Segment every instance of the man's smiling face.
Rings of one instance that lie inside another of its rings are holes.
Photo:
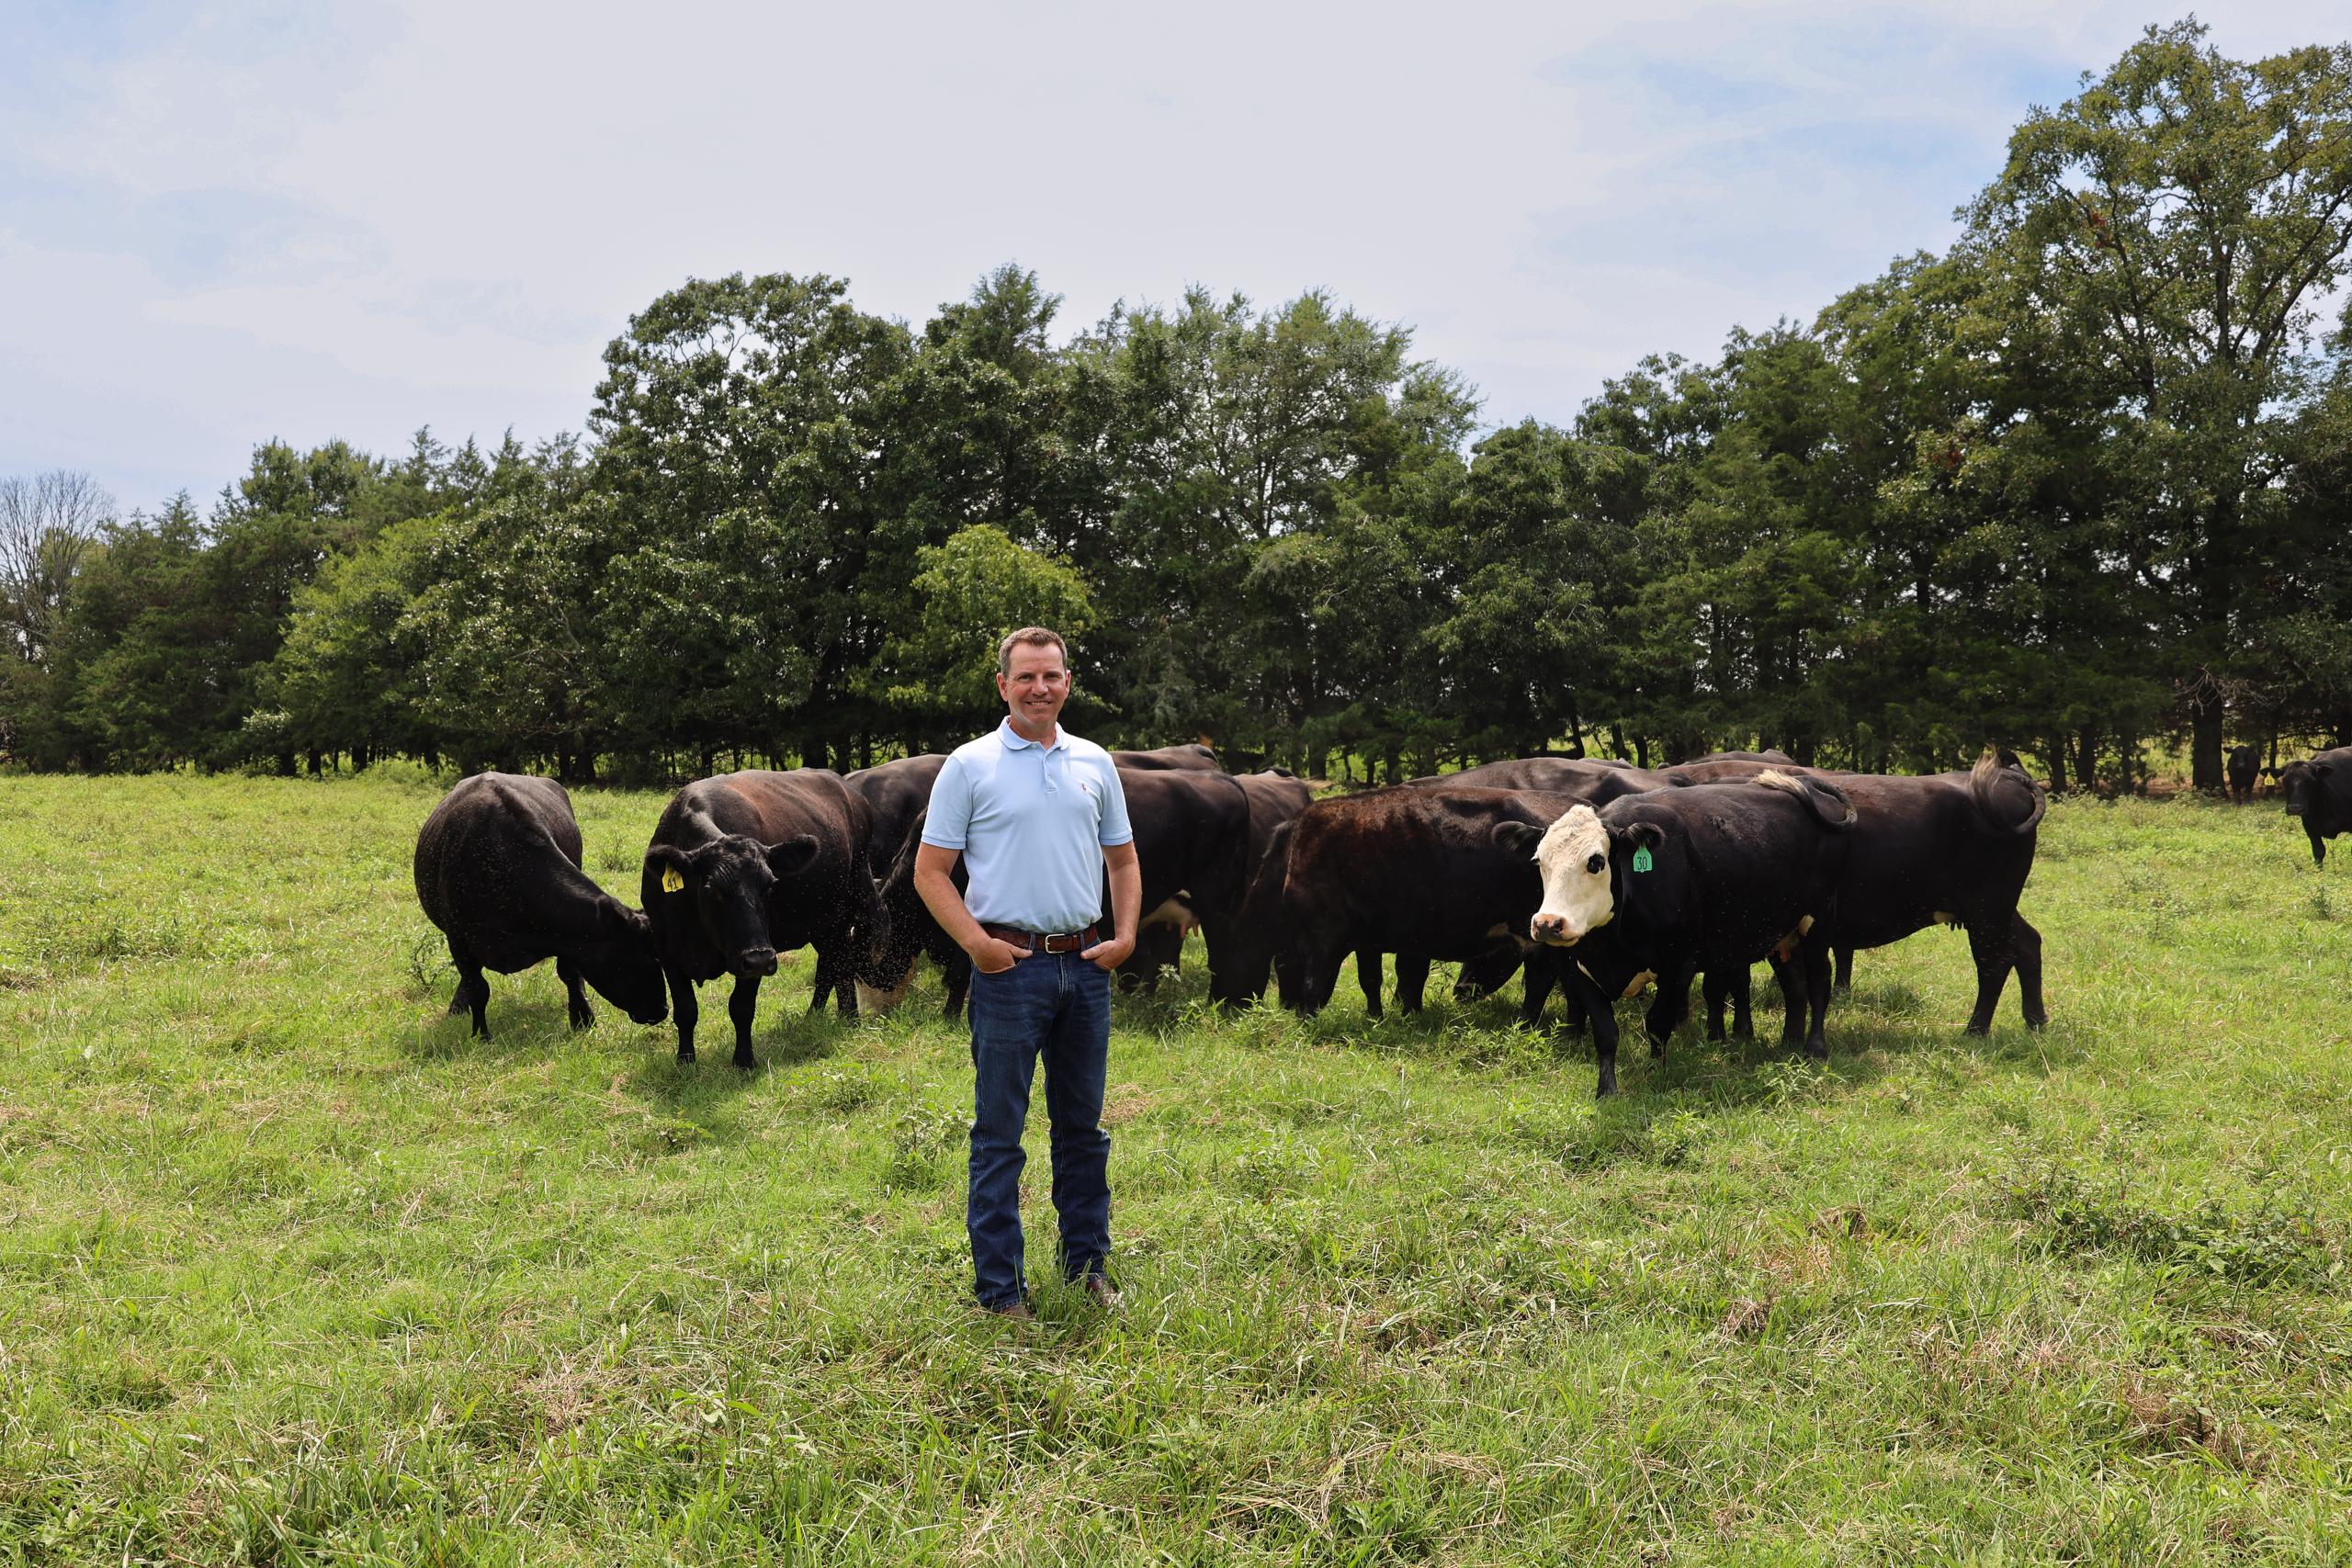
[[[1010,649],[1010,672],[999,672],[995,679],[1016,730],[1027,739],[1044,740],[1051,736],[1070,689],[1070,675],[1060,649],[1055,645],[1022,643]]]

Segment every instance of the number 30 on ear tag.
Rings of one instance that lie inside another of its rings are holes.
[[[1632,860],[1632,869],[1637,873],[1645,873],[1651,870],[1654,863],[1651,851],[1646,847],[1637,848]]]
[[[674,866],[664,866],[661,884],[663,891],[673,893],[683,890],[685,885],[683,877]]]

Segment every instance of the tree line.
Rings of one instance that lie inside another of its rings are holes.
[[[2352,736],[2352,335],[2341,315],[2352,239],[2352,46],[2229,61],[2194,22],[2154,29],[2061,107],[2031,111],[1948,254],[1906,256],[1807,322],[1735,332],[1713,362],[1652,356],[1605,385],[1565,429],[1532,420],[1489,428],[1461,376],[1414,356],[1410,333],[1310,291],[1272,310],[1196,288],[1173,306],[1126,305],[1057,342],[1057,297],[1010,265],[918,327],[859,310],[841,279],[774,275],[690,281],[650,303],[609,346],[584,436],[451,449],[423,431],[404,456],[269,443],[204,512],[185,494],[124,519],[73,474],[0,481],[0,756],[35,769],[361,768],[392,756],[650,783],[759,761],[853,766],[958,741],[991,721],[994,637],[1032,620],[1070,634],[1080,663],[1072,728],[1114,744],[1207,737],[1236,758],[1377,778],[1553,749],[1666,761],[1724,744],[1775,744],[1804,761],[1885,769],[1942,767],[2001,743],[2064,786],[2130,784],[2151,741],[2186,746],[2199,786],[2219,786],[2225,743]]]

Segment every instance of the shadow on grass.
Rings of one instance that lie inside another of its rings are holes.
[[[647,1057],[628,1078],[629,1091],[675,1107],[733,1096],[756,1086],[767,1073],[833,1056],[857,1026],[854,1021],[840,1019],[830,1008],[822,1013],[807,1013],[805,991],[789,996],[786,1008],[773,1007],[763,991],[751,1038],[756,1064],[750,1071],[733,1066],[734,1026],[726,1010],[727,983],[720,983],[704,1005],[695,1032],[696,1060],[688,1064],[676,1061],[674,1023],[644,1032],[662,1041],[666,1048]]]
[[[2042,1032],[2028,1031],[2018,1016],[2018,992],[2012,979],[1990,1037],[1967,1036],[1964,1013],[1948,1018],[1908,983],[1864,980],[1855,992],[1839,992],[1827,1018],[1830,1058],[1816,1063],[1780,1041],[1783,1014],[1777,990],[1758,972],[1751,1038],[1708,1042],[1700,998],[1659,1059],[1652,1057],[1643,1019],[1650,998],[1618,1005],[1620,1096],[1601,1103],[1600,1142],[1639,1140],[1647,1117],[1693,1108],[1713,1111],[1762,1103],[1838,1100],[1887,1077],[1910,1059],[1954,1052],[2040,1078],[2083,1059],[2089,1040],[2062,1019]],[[1321,1045],[1504,1070],[1549,1056],[1565,1067],[1596,1062],[1591,1032],[1566,1030],[1556,995],[1535,1028],[1518,1023],[1521,981],[1464,1002],[1453,999],[1442,965],[1432,971],[1424,1009],[1408,1015],[1390,1006],[1378,1021],[1337,1009],[1295,1024],[1301,1038]],[[1617,1109],[1645,1099],[1657,1102],[1646,1113]]]
[[[503,987],[493,976],[484,1015],[491,1034],[486,1038],[472,1034],[470,1012],[449,1013],[435,1010],[401,1041],[402,1054],[418,1061],[447,1061],[463,1058],[499,1061],[560,1049],[572,1036],[566,1004],[560,989],[552,998],[528,995],[512,984]],[[594,1028],[629,1027],[624,1015],[608,1008],[598,1008]]]

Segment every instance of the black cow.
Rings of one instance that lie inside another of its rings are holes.
[[[2278,774],[2287,813],[2300,819],[2308,837],[2316,864],[2324,866],[2326,853],[2325,840],[2352,829],[2352,747],[2343,747],[2287,765]]]
[[[1273,956],[1284,1004],[1310,1015],[1328,1004],[1343,958],[1350,953],[1396,953],[1445,960],[1475,959],[1523,931],[1540,898],[1540,882],[1527,855],[1498,841],[1501,828],[1522,825],[1534,833],[1577,802],[1575,797],[1514,790],[1402,785],[1312,803],[1293,822],[1278,862],[1271,859],[1252,893],[1252,922],[1273,933]],[[1523,1020],[1534,1021],[1546,989],[1531,984]],[[1377,1013],[1377,998],[1367,993],[1367,1006]],[[1531,955],[1531,968],[1544,964],[1541,955]]]
[[[1687,1010],[1690,980],[1700,971],[1743,969],[1759,960],[1794,953],[1811,921],[1831,905],[1855,812],[1838,788],[1817,779],[1769,771],[1749,781],[1660,791],[1618,799],[1597,811],[1580,803],[1541,829],[1513,822],[1494,829],[1498,844],[1535,860],[1543,879],[1541,905],[1528,925],[1532,939],[1566,952],[1593,1023],[1600,1063],[1597,1094],[1614,1093],[1617,1033],[1612,1004],[1657,982],[1659,995],[1645,1021],[1657,1055]],[[1826,1056],[1825,1027],[1829,991],[1826,948],[1805,944],[1805,963],[1792,981],[1787,1034],[1792,1043],[1809,1009],[1804,1047],[1815,1057]]]
[[[1233,923],[1247,887],[1250,833],[1249,799],[1238,782],[1220,773],[1178,768],[1136,771],[1122,768],[1119,772],[1142,878],[1142,912],[1148,914],[1179,897],[1201,924],[1208,950],[1212,996],[1224,1001],[1232,984],[1227,971]],[[929,955],[944,969],[960,952],[933,918],[914,888],[914,864],[920,839],[920,826],[909,835],[879,891],[892,927],[891,941],[866,982],[884,994],[874,998],[880,1006],[892,1005],[905,994],[917,955]],[[960,1012],[963,998],[951,990],[946,1005],[950,1018]],[[960,858],[953,874],[959,892],[968,884]]]
[[[1118,980],[1123,991],[1141,987],[1147,995],[1155,991],[1160,968],[1179,969],[1186,936],[1202,922],[1191,899],[1180,897],[1145,911],[1134,953],[1118,968]],[[1249,846],[1244,886],[1255,875],[1281,826],[1295,818],[1313,798],[1313,790],[1287,770],[1276,768],[1234,777],[1249,802]]]
[[[843,781],[865,799],[873,816],[868,854],[868,868],[877,879],[886,874],[916,820],[927,808],[930,794],[947,755],[927,752],[847,773]]]
[[[1853,951],[1889,944],[1933,924],[1964,927],[1978,972],[1978,995],[1967,1032],[1986,1033],[2011,968],[2018,975],[2021,1013],[2030,1028],[2045,1024],[2039,933],[2017,910],[2030,869],[2047,796],[2019,765],[1987,756],[1969,770],[1917,777],[1781,768],[1834,783],[1854,801],[1858,819],[1834,918],[1822,920],[1817,935],[1835,949],[1837,988],[1849,988]],[[1727,763],[1691,771],[1718,782],[1752,776],[1765,770],[1758,764]]]
[[[510,975],[552,956],[567,992],[570,1022],[579,1030],[594,1021],[582,988],[583,980],[639,1024],[658,1024],[664,1017],[662,977],[645,916],[605,893],[582,870],[582,837],[565,790],[550,779],[488,772],[462,781],[434,808],[420,831],[413,860],[414,883],[424,912],[445,935],[460,978],[448,1012],[471,1011],[473,1033],[487,1037],[485,969]]]
[[[865,977],[887,945],[889,926],[867,865],[873,815],[864,797],[829,769],[749,771],[696,781],[677,792],[659,820],[642,866],[643,896],[671,990],[681,1062],[695,1060],[695,986],[729,974],[735,976],[728,1010],[735,1028],[734,1066],[746,1070],[757,1066],[750,1040],[760,983],[777,969],[779,953],[810,944],[818,956],[811,1013],[834,996],[844,1017],[856,1012],[853,983]]]
[[[2232,748],[2226,755],[2225,767],[2230,798],[2235,803],[2245,804],[2251,802],[2261,770],[2260,748],[2248,744]]]
[[[1145,771],[1193,771],[1220,773],[1224,770],[1213,749],[1207,745],[1195,743],[1171,746],[1145,750],[1114,750],[1109,753],[1116,766],[1124,770]]]
[[[1430,775],[1407,781],[1407,787],[1484,787],[1566,795],[1597,807],[1611,800],[1683,782],[1662,772],[1639,769],[1617,760],[1538,757],[1484,763],[1452,774]],[[1499,989],[1520,968],[1523,956],[1516,942],[1504,942],[1481,956],[1464,961],[1453,992],[1457,1001],[1468,1001]],[[1427,954],[1398,953],[1395,958],[1397,1006],[1408,1014],[1422,1009],[1430,961]],[[1372,1018],[1382,1015],[1380,954],[1369,951],[1357,953],[1358,980]],[[1551,968],[1539,968],[1527,980],[1539,992],[1523,1009],[1523,1014],[1539,1018]],[[1570,998],[1570,1028],[1581,1029],[1581,1008]],[[1737,994],[1741,1019],[1745,1020],[1747,999],[1744,990]]]
[[[1845,953],[1890,944],[1933,924],[1965,928],[1978,976],[1977,998],[1966,1028],[1970,1033],[1987,1033],[2010,970],[2018,972],[2021,1016],[2030,1029],[2046,1024],[2039,931],[2018,913],[2018,900],[2031,869],[2047,795],[2021,768],[2002,765],[1988,755],[1968,771],[1919,776],[1824,774],[1853,802],[1857,819],[1833,907],[1808,939]]]

